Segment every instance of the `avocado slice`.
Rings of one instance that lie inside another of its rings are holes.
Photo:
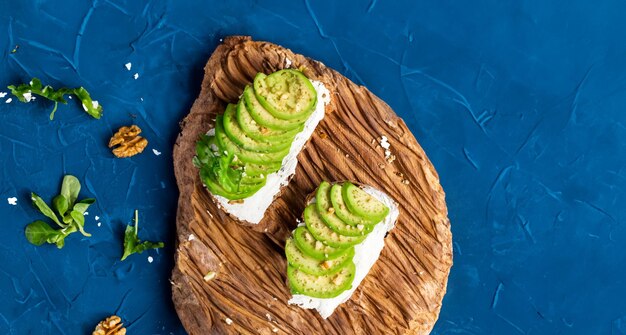
[[[290,265],[299,270],[308,274],[317,275],[324,275],[337,273],[349,262],[351,262],[354,256],[354,248],[350,248],[338,257],[334,259],[321,261],[307,255],[298,248],[293,238],[289,238],[286,242],[285,247],[285,252],[289,265]]]
[[[297,134],[304,128],[302,124],[295,128],[287,131],[270,129],[259,124],[253,119],[245,103],[245,99],[241,99],[237,105],[236,112],[237,121],[243,132],[251,138],[260,141],[271,142],[269,143],[277,142],[292,141]]]
[[[281,168],[281,163],[271,163],[266,165],[262,165],[258,164],[249,163],[243,165],[244,170],[247,175],[255,177],[261,177],[265,178],[269,174],[273,173],[277,171]]]
[[[247,109],[254,120],[260,125],[272,130],[287,131],[300,128],[307,118],[288,120],[279,119],[268,112],[257,99],[252,87],[248,86],[244,89],[243,98]]]
[[[316,192],[316,206],[321,217],[325,224],[332,230],[341,235],[350,236],[361,236],[369,234],[375,226],[370,224],[366,225],[359,224],[353,225],[348,224],[341,219],[336,214],[336,210],[332,205],[330,198],[330,194],[331,186],[328,182],[324,181],[319,186]]]
[[[341,235],[334,231],[325,224],[315,204],[310,204],[305,208],[303,216],[307,227],[314,238],[332,247],[339,248],[346,248],[352,246],[361,242],[365,239],[366,235],[356,236],[349,236]]]
[[[383,203],[360,188],[349,182],[345,182],[342,187],[342,193],[344,201],[349,211],[358,215],[371,221],[379,222],[387,216],[389,212],[389,208]]]
[[[310,297],[321,298],[332,298],[351,288],[355,275],[355,266],[353,262],[350,262],[338,272],[333,274],[319,276],[308,274],[292,266],[288,266],[287,275],[291,290],[293,294],[302,294]]]
[[[330,199],[333,207],[336,214],[341,220],[350,225],[355,226],[364,225],[368,226],[371,225],[375,225],[378,221],[371,220],[357,215],[349,211],[343,199],[342,184],[334,184],[330,190]]]
[[[298,70],[288,69],[283,69],[267,75],[259,73],[255,76],[253,85],[255,94],[261,105],[272,115],[277,118],[285,120],[296,120],[306,118],[311,114],[315,107],[317,102],[317,92],[308,78]]]
[[[219,182],[214,178],[214,174],[212,174],[208,167],[204,167],[200,169],[200,178],[210,192],[213,194],[222,196],[230,200],[237,200],[246,198],[252,195],[258,191],[264,184],[249,185],[245,185],[237,190],[236,191],[230,190],[225,187]]]
[[[322,261],[336,258],[347,252],[348,248],[336,248],[329,246],[318,240],[316,240],[306,227],[302,226],[295,229],[293,234],[295,242],[299,249],[305,254],[315,259]]]
[[[226,109],[223,116],[223,124],[226,135],[242,149],[258,152],[276,152],[290,148],[292,140],[288,140],[281,142],[277,142],[269,143],[271,142],[258,141],[249,137],[241,128],[236,118],[236,105],[229,104]]]
[[[282,163],[282,159],[288,154],[290,148],[286,148],[280,151],[268,153],[260,152],[256,152],[244,149],[240,147],[229,138],[226,134],[223,125],[223,116],[219,115],[216,119],[215,136],[220,147],[226,151],[226,154],[235,156],[244,163],[252,163],[264,165],[270,163]]]

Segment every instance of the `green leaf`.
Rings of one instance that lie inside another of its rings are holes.
[[[135,228],[132,226],[128,225],[126,228],[124,236],[124,243],[123,254],[121,259],[122,261],[132,254],[133,254],[137,244],[139,243],[139,241],[135,233]]]
[[[38,78],[33,78],[29,84],[22,84],[18,86],[10,85],[8,87],[13,95],[17,97],[19,101],[26,103],[30,102],[33,95],[37,95],[41,97],[45,98],[54,102],[55,106],[50,116],[51,121],[59,103],[67,104],[67,102],[64,97],[65,95],[69,94],[72,90],[66,88],[62,88],[55,91],[50,85],[44,86]]]
[[[67,199],[64,195],[60,194],[55,197],[52,202],[53,207],[57,212],[60,216],[63,216],[69,208],[69,204]]]
[[[63,221],[66,225],[70,225],[73,221],[72,217],[70,212],[67,212],[63,217]]]
[[[85,222],[83,213],[80,212],[75,210],[71,210],[70,214],[73,220],[75,227],[85,236],[89,237],[92,235],[86,232],[85,233],[84,226]]]
[[[25,235],[28,241],[33,245],[40,246],[45,243],[48,242],[55,237],[59,235],[58,231],[54,229],[47,223],[40,220],[38,220],[33,222],[26,226],[25,231]]]
[[[34,78],[27,84],[21,84],[17,86],[13,85],[7,86],[13,95],[17,97],[19,101],[26,103],[32,101],[28,96],[37,95],[54,102],[55,106],[50,115],[50,120],[53,119],[59,103],[68,104],[65,99],[65,95],[72,94],[76,95],[81,102],[84,110],[90,115],[98,120],[102,115],[102,106],[98,104],[98,102],[92,100],[89,93],[83,87],[75,88],[76,89],[62,88],[56,90],[50,85],[43,86],[41,82],[38,78]]]
[[[71,175],[66,175],[63,180],[61,190],[61,194],[67,199],[68,203],[68,208],[73,208],[75,202],[81,189],[81,185],[77,178]]]
[[[141,253],[146,250],[151,249],[164,248],[164,242],[159,242],[141,241],[138,237],[138,212],[136,209],[135,214],[135,226],[127,225],[125,230],[124,239],[124,243],[123,254],[121,260],[125,260],[129,256],[135,253]]]
[[[165,247],[163,242],[156,242],[144,241],[134,247],[134,253],[136,253],[141,254],[143,251],[151,249],[156,249]]]
[[[56,230],[43,221],[37,221],[27,226],[25,233],[30,242],[38,246],[44,243],[54,244],[59,248],[63,248],[65,244],[65,238],[72,233],[79,231],[85,236],[89,237],[92,234],[87,233],[84,229],[85,222],[84,213],[96,200],[92,198],[88,198],[75,202],[80,192],[81,186],[77,178],[71,175],[66,175],[63,180],[60,194],[53,198],[52,206],[60,216],[63,222],[61,222],[53,210],[35,193],[30,193],[34,204],[39,210],[43,214],[54,221],[61,229]],[[32,84],[36,87],[41,84],[35,80]]]
[[[82,106],[86,113],[99,120],[102,115],[103,111],[102,106],[96,101],[92,100],[89,93],[82,86],[73,90],[73,94],[77,96],[80,101],[82,102]]]
[[[86,198],[82,200],[77,203],[81,203],[85,204],[90,205],[96,202],[96,199],[94,198]]]
[[[53,211],[37,194],[33,193],[31,193],[31,198],[34,204],[42,214],[51,219],[58,225],[61,227],[65,227],[66,225],[60,222],[56,215]]]
[[[79,213],[84,214],[88,208],[91,204],[95,203],[96,200],[92,198],[87,198],[78,202],[74,205],[73,210],[74,211],[81,212]]]

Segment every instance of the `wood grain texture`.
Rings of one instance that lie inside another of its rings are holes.
[[[356,85],[335,71],[317,62],[270,43],[253,41],[248,37],[234,36],[223,40],[207,63],[201,91],[190,112],[181,124],[182,129],[174,148],[174,167],[180,194],[177,217],[178,245],[172,279],[173,300],[180,318],[190,334],[428,334],[437,320],[452,261],[452,241],[444,193],[435,170],[424,152],[403,121],[381,100],[363,87]],[[299,155],[299,164],[294,178],[268,210],[261,224],[251,227],[239,224],[218,208],[202,185],[192,161],[198,136],[213,127],[215,115],[223,111],[227,102],[236,102],[245,85],[251,82],[257,72],[269,73],[285,67],[287,58],[311,79],[323,81],[333,96],[330,108],[306,147]],[[305,206],[306,197],[322,181],[350,180],[374,186],[386,192],[399,203],[400,216],[395,229],[388,235],[381,256],[349,301],[340,306],[330,318],[324,320],[313,310],[306,310],[286,304],[291,296],[286,281],[286,262],[283,251],[284,241],[294,227]],[[388,164],[379,141],[382,134],[388,137],[395,160]],[[203,278],[211,270],[218,275],[207,282]]]

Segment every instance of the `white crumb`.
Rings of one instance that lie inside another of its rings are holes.
[[[292,64],[292,61],[288,58],[286,58],[285,61],[285,68],[290,68]]]
[[[136,81],[139,77],[139,74],[137,73],[136,72],[133,76]]]
[[[140,100],[143,102],[144,100],[141,96]]]
[[[384,135],[381,136],[380,145],[385,149],[389,149],[390,147],[390,143],[389,145],[388,138]]]
[[[229,318],[227,318],[224,320],[227,325],[232,325],[233,321]]]
[[[94,218],[97,222],[99,220],[99,216],[95,216]]]
[[[96,109],[99,107],[99,102],[97,100],[93,100],[92,103],[93,108],[97,108]]]
[[[272,328],[272,332],[276,333],[280,330],[278,328],[274,327]]]
[[[152,256],[148,256],[148,258],[147,259],[149,263],[152,263],[154,260]]]
[[[73,99],[71,95],[67,97],[70,99]]]
[[[383,149],[385,149],[385,158],[388,159],[390,158],[392,154],[390,148],[390,143],[388,142],[388,138],[384,135],[382,135],[380,140],[380,144]]]
[[[84,110],[84,111],[88,111],[88,110],[87,106],[83,103],[82,102],[82,106]]]
[[[126,69],[129,71],[130,71],[132,67],[132,63],[130,62],[129,62],[125,64]]]
[[[12,98],[8,98],[5,102],[6,104],[7,102],[7,104],[12,102]]]
[[[7,94],[6,92],[0,92],[0,98],[4,98]]]
[[[191,234],[188,236],[188,241],[192,241],[195,240],[195,235]]]
[[[152,150],[154,154],[154,155],[158,156],[161,155],[161,152],[155,149],[152,149]]]
[[[15,197],[9,197],[11,198],[7,198],[8,204],[11,205],[16,206],[17,204],[17,200],[19,200]]]
[[[101,222],[98,222],[97,225],[99,227],[101,227]]]
[[[89,214],[89,212],[84,212],[84,216],[88,216]]]
[[[25,102],[29,102],[31,101],[33,97],[31,91],[27,92],[22,94],[24,98],[27,101]]]

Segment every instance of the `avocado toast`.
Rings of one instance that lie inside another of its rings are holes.
[[[288,238],[285,245],[285,252],[288,264],[287,275],[290,288],[293,295],[289,302],[304,308],[317,310],[322,318],[328,318],[338,306],[348,300],[372,267],[383,249],[385,236],[394,226],[399,214],[397,203],[385,193],[370,186],[358,186],[351,182],[336,183],[332,184],[324,181],[320,184],[303,213],[303,221],[294,231],[292,237]]]
[[[275,198],[287,184],[295,172],[298,154],[302,150],[318,124],[324,117],[326,107],[330,102],[330,94],[322,82],[309,80],[301,71],[293,69],[283,69],[270,74],[258,73],[251,85],[247,85],[236,104],[228,104],[223,114],[216,116],[215,127],[202,136],[196,145],[196,155],[193,162],[199,170],[201,180],[221,208],[240,221],[251,224],[258,224],[263,218],[265,212]]]

